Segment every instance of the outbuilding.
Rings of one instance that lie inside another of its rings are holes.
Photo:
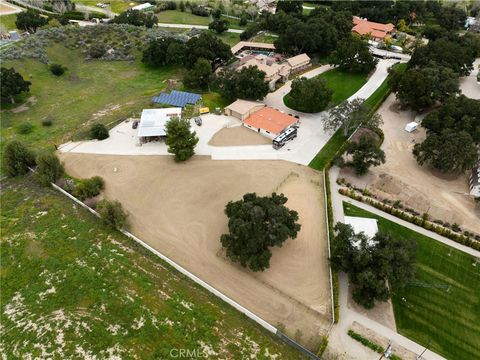
[[[415,122],[412,122],[408,123],[405,127],[405,131],[409,132],[410,133],[416,130],[419,126],[419,124]]]
[[[252,115],[252,114],[266,106],[265,104],[259,102],[237,99],[236,101],[226,107],[225,108],[225,115],[231,116],[235,117],[240,120],[243,121]]]
[[[469,181],[470,195],[480,198],[480,162],[478,162],[476,166],[472,169],[472,172],[469,178]]]
[[[138,136],[141,143],[144,143],[158,140],[166,136],[166,132],[165,125],[171,118],[176,117],[181,118],[182,108],[177,107],[175,108],[147,109],[143,109],[138,129]]]
[[[355,234],[364,233],[368,239],[367,243],[369,247],[374,246],[375,242],[372,240],[378,232],[378,227],[377,220],[372,218],[354,217],[348,216],[344,216],[344,223],[350,225],[355,233]],[[360,248],[360,242],[355,242],[351,244],[356,248]]]
[[[153,5],[148,2],[141,4],[132,7],[131,10],[144,11],[142,12],[153,11],[154,9],[154,5]]]
[[[267,107],[265,107],[255,112],[251,116],[244,120],[244,126],[273,139],[284,131],[297,124],[300,120],[291,115],[288,115],[275,109]]]

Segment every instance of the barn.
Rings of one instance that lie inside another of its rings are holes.
[[[266,105],[262,103],[253,101],[250,101],[239,99],[234,102],[226,107],[225,108],[225,115],[232,116],[237,118],[242,121],[243,121],[253,114],[255,112],[265,107]]]

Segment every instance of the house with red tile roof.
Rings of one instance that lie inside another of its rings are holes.
[[[356,16],[353,16],[353,25],[352,32],[356,33],[362,36],[366,35],[370,35],[374,40],[384,40],[387,36],[391,36],[395,29],[395,27],[392,23],[384,24],[369,21]]]
[[[261,134],[271,138],[275,137],[290,127],[298,123],[299,119],[267,106],[256,111],[243,121],[244,126]]]

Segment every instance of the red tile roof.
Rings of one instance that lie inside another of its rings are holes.
[[[352,29],[352,31],[362,35],[372,34],[370,35],[375,38],[379,38],[383,39],[388,35],[394,30],[394,25],[390,23],[386,24],[377,23],[362,19],[358,17],[354,16],[353,19],[354,26]]]
[[[250,126],[254,128],[259,128],[269,132],[273,134],[279,134],[285,129],[299,121],[296,118],[269,107],[265,107],[257,111],[244,121],[245,124]]]

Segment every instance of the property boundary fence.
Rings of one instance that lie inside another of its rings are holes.
[[[297,342],[281,332],[275,327],[263,319],[241,305],[209,284],[204,281],[181,266],[137,237],[126,230],[120,229],[119,231],[145,248],[166,262],[178,271],[186,276],[193,281],[238,310],[263,327],[267,330],[276,335],[283,341],[301,352],[312,359],[316,360],[320,360],[322,359]],[[100,218],[99,213],[54,183],[51,183],[52,187],[94,215]],[[29,169],[33,172],[35,170]]]
[[[323,170],[323,177],[324,199],[325,205],[326,227],[327,237],[328,257],[328,261],[331,258],[330,239],[329,218],[328,213],[328,197],[326,185],[326,172],[327,171]],[[332,326],[335,322],[334,299],[333,287],[332,270],[329,263],[329,274],[330,290],[331,302],[332,322]]]

